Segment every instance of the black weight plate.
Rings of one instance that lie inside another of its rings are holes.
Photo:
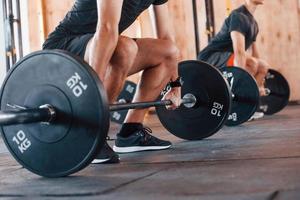
[[[199,61],[184,61],[179,64],[179,75],[183,78],[182,95],[183,96],[188,93],[193,94],[197,99],[197,105],[193,108],[187,108],[183,105],[174,111],[168,110],[163,106],[157,108],[157,114],[163,126],[171,133],[180,138],[188,140],[198,140],[206,138],[217,132],[224,124],[228,117],[229,111],[231,104],[231,94],[228,85],[220,72],[215,68],[206,63]]]
[[[133,99],[136,89],[137,85],[133,82],[130,81],[126,81],[122,90],[120,94],[117,99],[118,103],[131,103]],[[110,113],[111,120],[116,123],[121,124],[123,123],[125,119],[128,112],[128,110],[123,110],[119,111],[114,111]]]
[[[262,110],[265,114],[270,115],[274,114],[280,111],[288,104],[290,96],[290,88],[288,83],[284,76],[278,72],[272,69],[270,69],[266,77],[265,82],[265,88],[269,89],[270,91],[270,95],[261,97],[260,102],[260,110]]]
[[[18,162],[27,169],[39,175],[47,177],[57,177],[66,176],[76,172],[87,166],[92,160],[106,138],[109,124],[109,114],[106,97],[102,85],[94,71],[84,62],[63,51],[50,51],[46,50],[33,53],[20,60],[9,73],[3,85],[1,95],[1,110],[7,110],[11,109],[8,105],[17,105],[32,108],[36,108],[45,104],[51,104],[57,109],[57,118],[53,123],[49,124],[41,123],[23,124],[11,126],[5,126],[1,127],[2,135],[7,147]]]
[[[226,78],[231,88],[232,94],[234,95],[233,98],[232,107],[229,116],[228,120],[225,124],[228,126],[236,126],[248,121],[253,115],[257,109],[259,101],[259,91],[255,80],[248,72],[241,68],[235,67],[228,67],[226,68],[222,68],[221,70],[223,74],[224,78]]]

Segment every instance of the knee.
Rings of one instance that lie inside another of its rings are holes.
[[[163,61],[164,65],[162,66],[166,67],[168,72],[171,73],[172,73],[172,71],[178,70],[178,61],[180,54],[180,52],[176,45],[171,41],[165,40],[162,43],[162,47],[160,47],[164,50],[163,57]]]
[[[176,60],[177,61],[179,57],[180,53],[180,52],[178,48],[173,41],[169,40],[162,40],[162,47],[160,48],[164,49],[164,55],[163,55],[166,60],[170,60],[172,61]]]
[[[263,60],[259,60],[258,68],[258,72],[259,74],[263,74],[265,77],[266,75],[267,74],[270,67],[268,63],[267,62]]]
[[[121,36],[118,41],[118,43],[113,55],[111,62],[115,71],[116,70],[123,72],[128,72],[136,57],[138,51],[138,47],[136,43],[132,39],[125,37]]]

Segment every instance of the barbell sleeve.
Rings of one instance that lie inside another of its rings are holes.
[[[143,109],[151,107],[162,106],[166,106],[171,105],[174,103],[170,100],[162,100],[158,101],[142,102],[130,103],[126,103],[112,104],[108,107],[111,112],[116,111],[134,109]],[[188,109],[189,108],[193,107],[196,103],[196,101],[197,101],[195,96],[191,94],[186,94],[181,100],[181,104],[185,105]]]
[[[54,120],[56,114],[55,110],[52,106],[48,105],[45,105],[38,108],[30,109],[17,110],[7,111],[0,111],[0,125],[7,125],[24,124],[28,123],[45,122],[50,122]]]

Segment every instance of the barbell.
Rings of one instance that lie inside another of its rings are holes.
[[[96,153],[100,150],[107,136],[109,125],[109,112],[131,109],[146,108],[156,106],[158,116],[163,126],[171,133],[180,138],[190,140],[198,140],[209,137],[222,128],[229,115],[232,100],[245,104],[253,104],[252,96],[247,92],[236,91],[232,93],[227,82],[221,73],[215,68],[206,63],[198,61],[184,61],[179,64],[179,74],[184,80],[182,91],[183,96],[181,106],[175,110],[167,110],[165,106],[173,103],[169,100],[160,100],[148,102],[122,103],[108,105],[106,93],[101,82],[96,74],[89,65],[80,59],[64,51],[53,50],[35,52],[21,59],[9,72],[3,84],[0,96],[1,111],[0,116],[0,126],[3,139],[10,152],[19,163],[27,169],[36,174],[47,177],[60,177],[69,175],[78,171],[89,165],[94,158]],[[245,73],[240,73],[240,76],[236,76],[236,80],[245,80],[244,75],[249,76]]]
[[[272,69],[269,70],[267,75],[265,79],[265,88],[267,95],[259,98],[259,92],[257,86],[256,80],[246,71],[241,68],[230,66],[231,67],[222,68],[221,71],[224,77],[227,81],[230,87],[231,91],[233,95],[232,107],[229,115],[228,120],[225,124],[229,126],[236,126],[248,121],[253,115],[255,111],[260,110],[267,114],[273,114],[282,110],[287,104],[289,99],[290,91],[288,83],[284,76],[278,72]],[[134,96],[136,88],[136,84],[127,80],[123,89],[118,98],[118,102],[131,102]],[[116,111],[111,113],[111,120],[120,124],[122,124],[127,114],[127,111]],[[241,99],[234,98],[236,93]]]
[[[219,80],[223,81],[227,80],[227,82],[230,87],[230,91],[232,94],[232,105],[230,111],[229,117],[225,124],[229,126],[236,126],[241,124],[247,121],[254,113],[257,109],[258,104],[259,100],[259,93],[255,79],[246,71],[240,68],[236,67],[232,67],[228,68],[223,68],[220,70],[225,80]],[[130,102],[133,98],[136,87],[136,84],[131,82],[126,82],[124,87],[118,98],[118,101],[123,102]],[[122,124],[126,116],[127,112],[121,111],[116,111],[111,113],[112,121]],[[209,69],[212,67],[207,66],[201,74],[205,74],[207,69]],[[207,80],[205,81],[211,84],[217,84],[211,80]],[[205,64],[201,64],[202,67],[206,66]],[[189,78],[190,75],[188,75],[184,78]],[[171,122],[166,123],[171,125]],[[166,111],[162,112],[165,113]]]
[[[269,69],[268,73],[265,79],[264,89],[266,90],[266,96],[260,96],[258,87],[255,79],[247,71],[243,69],[238,67],[231,66],[229,67],[221,68],[221,71],[224,77],[227,81],[233,94],[238,94],[238,96],[247,99],[240,100],[234,98],[230,112],[228,120],[225,124],[228,126],[236,126],[241,124],[249,120],[253,116],[254,112],[259,110],[269,115],[274,114],[282,110],[288,103],[290,95],[290,90],[289,85],[287,81],[282,74],[273,69]]]
[[[207,64],[197,61],[186,61],[179,64],[179,74],[184,79],[182,105],[175,111],[166,110],[165,106],[173,103],[169,100],[159,100],[151,102],[122,103],[109,105],[107,101],[106,93],[101,82],[96,74],[89,65],[80,59],[64,51],[52,50],[35,52],[21,59],[9,72],[3,84],[0,96],[1,111],[0,116],[0,126],[3,139],[10,152],[19,163],[27,169],[36,174],[47,177],[58,177],[70,175],[86,167],[93,159],[102,146],[107,136],[109,125],[109,112],[127,109],[147,108],[153,106],[157,107],[159,118],[163,125],[174,135],[184,139],[195,140],[206,138],[217,132],[223,125],[227,118],[231,103],[231,96],[228,85],[219,71]]]

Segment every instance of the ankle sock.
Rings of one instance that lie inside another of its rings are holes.
[[[124,123],[122,126],[122,127],[118,135],[122,137],[128,137],[138,130],[142,129],[143,127],[144,126],[140,123]]]

